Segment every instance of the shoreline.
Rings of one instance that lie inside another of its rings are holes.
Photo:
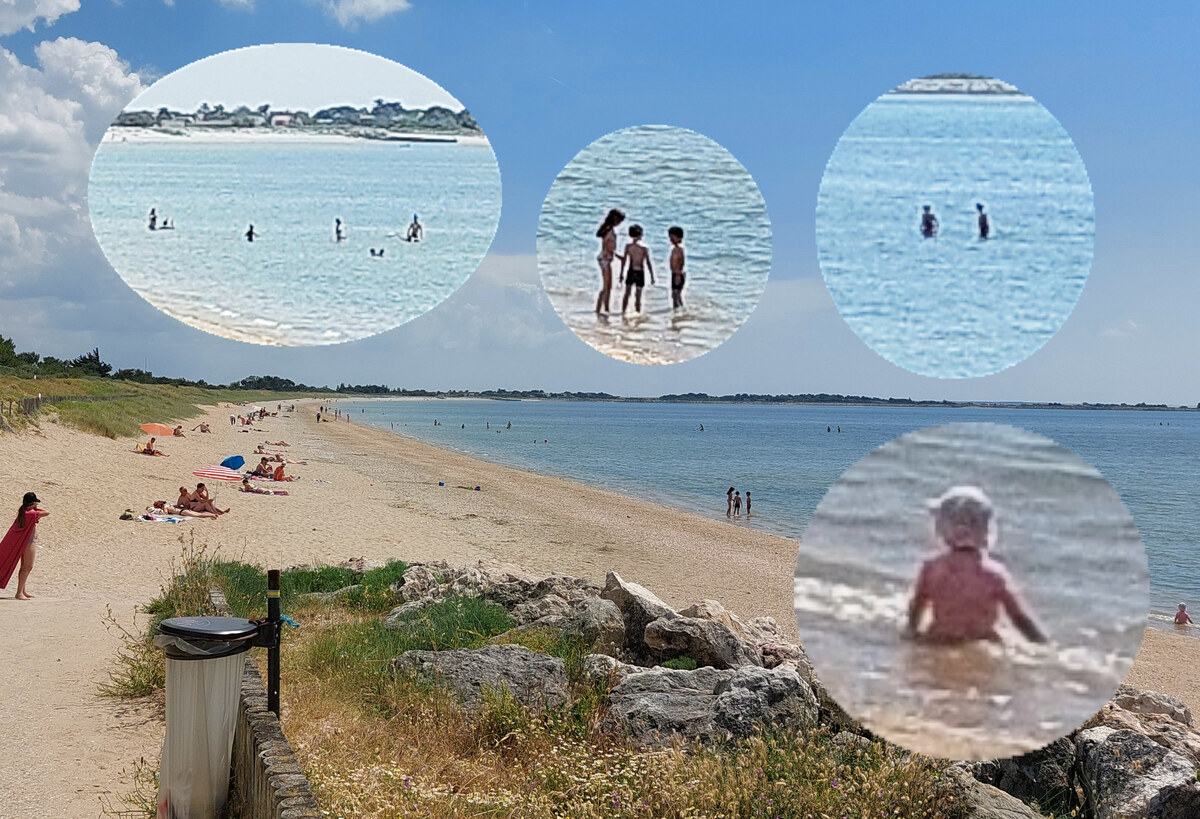
[[[182,548],[191,540],[223,555],[271,568],[303,563],[339,563],[350,557],[470,564],[490,558],[537,572],[555,571],[602,582],[609,569],[651,590],[674,607],[714,598],[742,618],[770,615],[795,639],[792,592],[796,547],[791,540],[559,478],[488,462],[364,424],[314,420],[320,397],[295,400],[297,413],[264,420],[250,433],[227,423],[242,408],[212,407],[184,424],[187,437],[159,441],[168,458],[149,458],[133,453],[134,439],[108,440],[46,422],[33,432],[0,435],[0,476],[13,503],[25,491],[36,491],[51,515],[39,525],[39,553],[28,587],[37,598],[27,603],[12,600],[13,585],[0,594],[0,630],[12,662],[7,697],[16,716],[0,729],[12,770],[23,772],[20,791],[9,795],[5,805],[17,815],[94,815],[98,794],[130,792],[129,772],[137,758],[157,759],[162,740],[162,720],[149,704],[100,698],[94,692],[112,666],[119,642],[101,621],[108,607],[127,628],[133,612],[155,596]],[[248,456],[259,442],[284,440],[284,457],[308,462],[286,467],[302,480],[286,485],[288,497],[241,494],[230,484],[209,483],[219,506],[234,509],[221,519],[169,524],[117,520],[126,507],[140,512],[155,499],[173,500],[179,486],[196,484],[191,471],[235,453]],[[1185,700],[1200,711],[1200,685],[1193,679],[1200,643],[1172,634],[1148,634],[1128,679]],[[209,436],[189,431],[203,419],[214,429]]]

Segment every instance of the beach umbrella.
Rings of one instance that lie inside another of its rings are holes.
[[[174,428],[164,424],[158,423],[148,423],[140,425],[140,429],[152,436],[172,436]]]
[[[227,458],[221,462],[221,466],[234,470],[240,469],[245,463],[245,458],[239,455],[235,455]]]
[[[242,475],[238,472],[227,467],[226,466],[208,466],[194,471],[193,474],[199,477],[211,480],[235,482],[242,480]]]

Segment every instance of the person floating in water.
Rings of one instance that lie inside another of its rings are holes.
[[[978,213],[978,219],[979,237],[982,241],[988,239],[990,232],[990,225],[988,216],[984,211],[984,205],[978,202],[976,206]]]
[[[345,237],[342,220],[339,218],[335,218],[335,241],[338,242],[344,241]]]
[[[158,216],[157,218],[156,208],[151,208],[149,215],[149,230],[156,230]]]
[[[406,241],[413,242],[420,241],[423,237],[423,227],[419,222],[417,214],[414,214],[412,223],[408,227]]]
[[[1186,603],[1179,603],[1177,612],[1174,617],[1174,623],[1177,625],[1184,625],[1193,624],[1193,622],[1186,610]]]
[[[930,205],[924,205],[920,230],[924,238],[933,238],[937,236],[939,224],[937,217],[932,211]]]
[[[601,239],[602,245],[597,260],[599,264],[602,280],[602,286],[598,296],[595,313],[609,313],[609,303],[612,286],[612,261],[616,256],[616,228],[625,218],[624,214],[618,209],[611,209],[607,215],[604,221],[596,233],[597,237]]]
[[[158,230],[174,230],[174,224],[168,218],[164,217],[158,227]]]
[[[641,309],[642,290],[645,285],[645,272],[649,272],[651,285],[654,284],[653,270],[648,248],[639,243],[644,233],[642,226],[634,224],[630,227],[628,232],[630,239],[624,248],[624,254],[622,262],[622,272],[618,282],[624,282],[625,286],[622,308],[622,315],[626,312],[631,294],[636,287],[635,310],[640,313]]]
[[[921,566],[908,610],[907,636],[934,643],[951,644],[982,640],[1000,641],[996,626],[1002,608],[1022,636],[1032,642],[1047,642],[1047,637],[1034,619],[1028,605],[1020,595],[1009,572],[1002,564],[987,555],[995,540],[995,521],[991,501],[980,488],[972,486],[955,486],[929,503],[929,509],[935,518],[935,536],[946,548],[946,552],[928,560]],[[931,623],[922,631],[922,622],[927,609],[931,611]]]
[[[255,233],[253,224],[250,224],[248,230],[245,235],[245,237],[249,242],[253,242],[255,238],[258,234]]]
[[[668,228],[668,236],[672,246],[669,262],[671,277],[672,309],[682,309],[684,306],[682,298],[682,293],[686,278],[685,269],[685,253],[682,244],[684,233],[682,227],[675,226]]]
[[[381,248],[377,250],[371,247],[370,252],[370,256],[375,257],[381,258],[384,256],[384,252],[385,248]]]

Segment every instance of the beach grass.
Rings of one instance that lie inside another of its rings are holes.
[[[40,395],[62,399],[41,405],[43,414],[53,412],[61,423],[89,433],[111,438],[139,435],[139,424],[150,422],[172,424],[184,422],[202,414],[201,406],[225,403],[281,401],[281,394],[264,391],[209,389],[161,384],[149,384],[100,378],[65,378],[31,379],[0,375],[0,404]],[[21,427],[27,420],[19,413],[7,417],[14,427]]]

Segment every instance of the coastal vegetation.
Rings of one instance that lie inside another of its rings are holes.
[[[282,609],[304,627],[285,631],[282,658],[284,726],[324,812],[331,814],[376,817],[416,814],[437,817],[654,817],[955,816],[959,813],[935,761],[908,755],[881,741],[838,742],[830,729],[764,731],[744,739],[708,746],[676,742],[666,748],[642,748],[603,728],[604,686],[584,679],[581,659],[591,647],[542,630],[520,631],[503,607],[476,597],[453,594],[408,616],[403,628],[383,628],[380,612],[401,601],[397,591],[405,566],[399,560],[362,574],[336,567],[297,568],[282,573]],[[573,694],[566,705],[536,713],[503,691],[485,691],[480,709],[468,712],[444,690],[391,672],[392,660],[407,650],[437,651],[514,643],[563,659]],[[121,696],[145,696],[147,678],[161,691],[161,655],[148,640],[162,617],[210,612],[207,589],[221,587],[236,615],[253,617],[265,610],[265,578],[262,569],[212,555],[188,542],[168,584],[146,609],[152,618],[145,636],[125,635],[125,650],[104,693]],[[355,598],[355,588],[379,595]]]

